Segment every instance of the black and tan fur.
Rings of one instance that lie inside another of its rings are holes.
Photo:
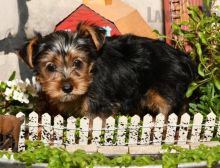
[[[43,37],[39,36],[29,41],[19,53],[26,63],[33,69],[42,88],[41,94],[45,96],[47,110],[55,114],[59,113],[77,116],[86,116],[93,118],[96,116],[107,117],[119,111],[123,114],[139,114],[154,113],[152,114],[162,113],[166,116],[171,112],[179,112],[182,106],[185,93],[194,76],[194,68],[192,63],[188,57],[182,52],[174,48],[159,40],[155,40],[137,36],[131,34],[111,37],[105,37],[105,32],[102,28],[89,24],[82,24],[81,22],[75,32],[58,31]]]

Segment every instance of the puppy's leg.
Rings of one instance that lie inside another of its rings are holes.
[[[141,103],[142,107],[143,108],[147,108],[151,113],[152,111],[153,121],[155,124],[156,116],[158,113],[162,113],[163,114],[165,118],[164,119],[165,122],[163,123],[166,124],[167,124],[168,120],[168,115],[171,110],[171,104],[155,90],[153,89],[151,89],[147,91],[143,98]],[[164,140],[167,130],[167,128],[164,124],[163,130],[163,138]],[[153,134],[151,135],[152,137],[150,138],[153,138]]]
[[[171,107],[171,106],[167,100],[159,94],[156,90],[152,89],[149,89],[143,97],[141,103],[141,105],[143,109],[146,108],[156,115],[159,113],[162,113],[165,117],[165,122],[167,119],[169,111],[170,113]]]

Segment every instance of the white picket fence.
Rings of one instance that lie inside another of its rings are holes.
[[[28,121],[24,122],[21,127],[19,146],[19,151],[25,150],[25,139],[34,140],[41,140],[43,143],[58,146],[62,145],[66,146],[75,144],[84,145],[91,144],[99,146],[101,145],[108,146],[143,145],[151,145],[149,144],[158,145],[163,143],[170,144],[179,144],[183,145],[187,143],[205,142],[210,140],[214,137],[220,137],[220,122],[214,113],[212,112],[206,116],[206,120],[202,119],[205,118],[199,112],[192,117],[193,120],[190,119],[190,115],[186,113],[182,115],[178,123],[178,116],[174,114],[169,115],[167,123],[164,121],[165,117],[161,114],[158,115],[155,120],[148,114],[144,116],[142,121],[139,116],[135,115],[128,120],[128,118],[124,116],[119,117],[117,120],[112,117],[106,119],[104,128],[102,128],[102,119],[98,117],[94,119],[92,128],[89,128],[89,119],[85,117],[81,118],[79,123],[76,118],[72,117],[68,118],[66,122],[61,115],[54,117],[53,122],[50,115],[46,113],[41,116],[41,120],[39,123],[39,117],[37,113],[33,112],[28,116]],[[16,115],[18,117],[25,114],[20,112]]]

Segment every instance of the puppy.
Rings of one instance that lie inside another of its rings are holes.
[[[144,114],[148,113],[155,114],[161,113],[166,116],[171,112],[179,112],[182,106],[185,93],[187,88],[194,78],[194,68],[192,63],[188,57],[182,52],[177,50],[161,41],[136,36],[131,34],[111,37],[105,37],[105,31],[101,28],[91,24],[85,23],[80,23],[75,32],[60,31],[52,33],[43,37],[39,35],[27,42],[19,52],[20,56],[35,73],[36,77],[42,88],[41,95],[47,99],[43,101],[48,111],[54,114],[63,114],[77,116],[85,116],[92,118],[98,116],[105,118],[118,112],[131,115],[136,114]]]
[[[1,147],[0,145],[0,150],[5,149],[7,148],[9,141],[10,143],[10,138],[13,138],[14,142],[13,152],[17,152],[18,148],[18,144],[20,131],[20,127],[21,125],[24,121],[24,116],[18,118],[12,115],[0,115],[0,134],[3,135],[3,143]]]

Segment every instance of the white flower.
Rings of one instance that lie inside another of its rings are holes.
[[[22,100],[23,93],[19,92],[15,90],[13,93],[13,97],[11,97],[15,100],[17,100],[21,102]]]
[[[23,94],[23,95],[22,99],[24,103],[28,104],[29,102],[28,97],[30,97],[26,94]]]
[[[12,87],[17,85],[17,84],[16,80],[11,80],[13,81],[6,81],[7,86],[12,88]]]
[[[5,92],[4,93],[6,97],[5,98],[8,102],[12,96],[13,92],[13,90],[9,88],[6,88]]]
[[[37,96],[36,89],[31,83],[29,79],[26,79],[25,82],[19,79],[17,79],[10,81],[6,81],[4,82],[7,86],[4,92],[4,96],[6,101],[14,100],[19,101],[19,102],[28,104],[29,102],[29,95],[36,96]]]
[[[3,93],[7,96],[11,96],[13,91],[12,89],[6,88],[5,92]]]
[[[16,89],[22,92],[26,92],[26,84],[22,81],[18,81],[17,86],[17,88]]]
[[[19,92],[15,90],[13,93],[13,99],[19,101],[19,102],[28,104],[29,102],[28,98],[29,96],[28,95],[23,93],[24,92]]]

